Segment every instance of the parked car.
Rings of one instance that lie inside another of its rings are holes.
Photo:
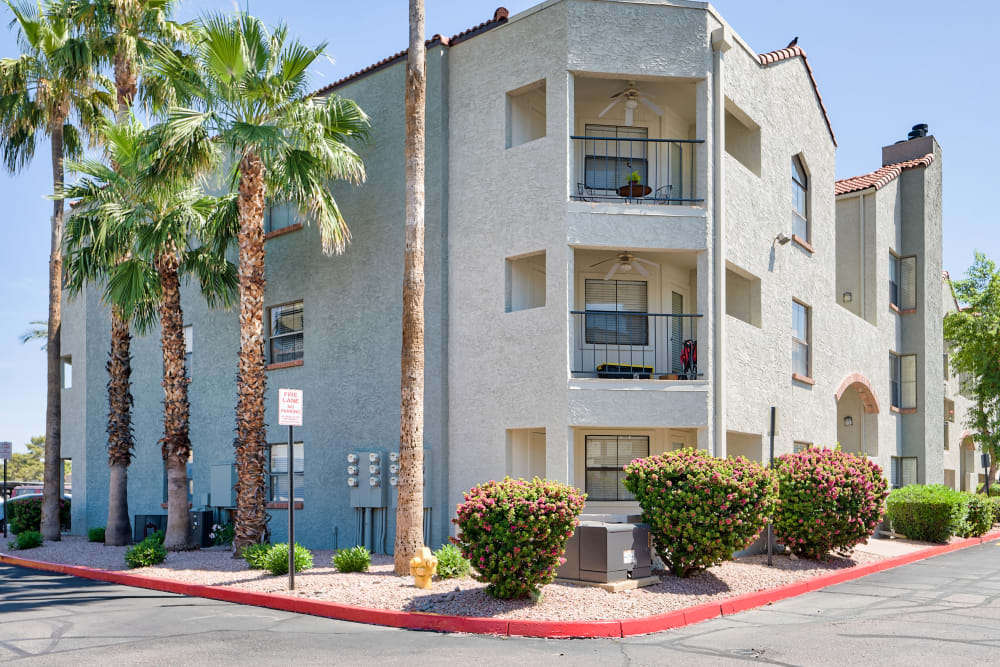
[[[17,502],[33,498],[41,498],[43,494],[40,491],[16,495],[16,488],[12,494],[13,497],[7,500],[7,502]],[[6,520],[5,511],[5,501],[0,497],[0,531],[1,531]],[[62,497],[63,499],[71,500],[71,494],[65,492]]]

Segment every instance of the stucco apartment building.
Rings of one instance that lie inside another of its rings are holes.
[[[834,443],[876,459],[895,484],[947,482],[965,487],[981,472],[977,456],[962,457],[961,397],[945,363],[940,320],[954,302],[942,288],[941,149],[926,132],[882,149],[881,167],[870,175],[834,182],[836,139],[805,53],[797,46],[758,55],[709,4],[684,0],[551,0],[512,17],[499,8],[491,20],[453,37],[428,40],[425,420],[427,540],[436,546],[449,534],[454,505],[473,484],[505,475],[562,479],[588,492],[587,511],[620,514],[636,509],[621,483],[621,466],[634,457],[685,447],[768,460],[771,406],[777,407],[775,454]],[[288,453],[275,411],[279,386],[305,390],[305,426],[296,429],[297,537],[308,546],[392,545],[394,452],[398,447],[400,318],[403,233],[404,52],[322,89],[357,100],[373,119],[373,140],[361,149],[369,175],[363,187],[334,186],[354,239],[343,257],[323,257],[317,232],[282,205],[270,208],[267,246],[268,398],[272,472],[287,471]],[[238,322],[234,312],[209,311],[192,288],[183,298],[189,337],[193,506],[227,506],[226,467],[232,464]],[[107,499],[105,366],[109,317],[92,292],[66,305],[63,349],[75,378],[64,394],[63,449],[74,461],[74,529],[104,525]],[[132,515],[162,513],[164,481],[159,451],[161,396],[158,336],[133,342],[136,454],[128,482]],[[272,479],[273,539],[282,539],[288,488],[279,475]]]

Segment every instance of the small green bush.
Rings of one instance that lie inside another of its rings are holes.
[[[88,541],[91,542],[103,543],[105,540],[105,527],[96,527],[88,530]]]
[[[722,459],[714,457],[702,450],[683,449],[633,461],[624,467],[626,475],[624,485],[636,498],[642,509],[643,521],[649,524],[657,553],[676,576],[685,577],[694,572],[732,559],[733,553],[750,546],[761,532],[778,496],[777,477],[770,471],[742,457]]]
[[[209,536],[213,541],[216,546],[231,545],[235,535],[235,526],[230,521],[222,524],[213,524],[212,530]]]
[[[288,573],[288,543],[279,543],[271,546],[264,558],[264,569],[269,570],[272,575],[282,575]],[[313,556],[309,550],[296,543],[294,549],[294,563],[296,573],[313,567]]]
[[[166,551],[161,540],[157,540],[155,534],[149,536],[141,542],[129,548],[125,554],[125,563],[129,569],[151,566],[163,562],[166,557]]]
[[[459,528],[457,537],[452,540],[475,568],[474,579],[487,584],[486,592],[493,597],[505,599],[536,597],[542,588],[555,578],[557,568],[561,564],[566,540],[572,535],[583,507],[585,496],[576,489],[555,481],[536,478],[530,481],[508,478],[498,482],[493,480],[467,491],[453,521]]]
[[[469,560],[462,556],[461,551],[454,545],[449,543],[444,545],[433,553],[438,560],[436,574],[443,579],[463,577],[468,575],[471,569],[471,564]]]
[[[1000,497],[1000,484],[996,483],[990,483],[989,496],[991,497]],[[984,494],[984,488],[985,484],[979,484],[977,487],[977,493]]]
[[[42,497],[30,497],[22,499],[8,499],[5,505],[5,515],[10,531],[15,534],[25,531],[40,531],[41,519]],[[60,498],[60,525],[64,530],[70,526],[71,503],[70,499]]]
[[[31,530],[19,532],[14,543],[14,548],[18,550],[30,549],[40,547],[43,542],[43,538],[40,532]]]
[[[358,545],[350,548],[338,550],[331,559],[333,564],[339,572],[345,573],[352,572],[365,572],[369,570],[371,558],[371,554],[366,547]]]
[[[993,512],[993,523],[1000,523],[1000,497],[990,497],[988,500],[992,508]]]
[[[886,506],[886,519],[891,523],[894,530],[910,539],[946,543],[951,536],[963,534],[965,530],[965,520],[970,496],[942,485],[911,485],[893,491],[889,494]]]
[[[979,537],[989,531],[992,526],[994,509],[990,499],[985,496],[976,494],[976,496],[970,493],[964,527],[963,537]]]
[[[247,563],[249,569],[266,569],[265,561],[267,554],[271,547],[271,544],[251,544],[243,548],[240,555]]]

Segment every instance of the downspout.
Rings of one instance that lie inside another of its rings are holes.
[[[726,27],[721,27],[712,32],[713,64],[713,98],[712,102],[713,124],[712,132],[714,245],[713,250],[714,282],[713,297],[713,325],[714,443],[712,452],[715,457],[726,457],[726,440],[725,331],[726,243],[724,150],[725,140],[724,67],[724,54],[733,46]]]
[[[866,230],[864,201],[865,195],[863,191],[859,196],[860,244],[859,260],[861,265],[860,308],[861,317],[866,320],[866,305],[867,277],[866,272],[867,264],[865,252],[865,242]]]

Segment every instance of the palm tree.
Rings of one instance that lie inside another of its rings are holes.
[[[109,164],[91,160],[72,164],[84,178],[60,194],[78,201],[67,226],[67,271],[72,292],[79,291],[88,281],[105,283],[105,299],[119,314],[118,321],[128,328],[130,322],[140,332],[148,331],[159,317],[163,363],[164,431],[161,448],[167,474],[168,516],[164,546],[170,550],[189,547],[189,522],[186,466],[191,452],[183,316],[180,299],[180,280],[187,275],[196,276],[210,305],[232,305],[237,282],[235,266],[225,260],[225,251],[235,236],[236,220],[233,197],[221,202],[204,195],[197,178],[212,166],[214,151],[207,136],[201,136],[199,150],[188,150],[183,163],[159,150],[160,137],[156,128],[146,131],[132,118],[124,123],[107,124],[102,133]],[[112,475],[112,499],[124,490],[131,450],[108,448]],[[108,390],[112,401],[127,389],[127,379],[112,374]],[[110,503],[109,527],[116,507],[128,509],[126,502]],[[113,431],[121,426],[110,421],[109,440],[120,436]],[[127,518],[115,517],[127,527]]]
[[[139,77],[152,53],[152,44],[158,44],[173,47],[191,40],[190,26],[169,21],[169,17],[177,3],[173,0],[60,0],[49,7],[50,14],[71,20],[86,38],[98,60],[112,67],[116,92],[118,121],[125,122],[139,89]],[[117,546],[129,544],[131,536],[127,499],[127,469],[131,460],[134,443],[131,421],[132,396],[130,389],[131,364],[129,324],[122,317],[118,308],[112,306],[109,360],[107,366],[108,374],[109,412],[107,432],[110,469],[109,504],[104,544]],[[164,97],[169,92],[156,77],[143,76],[142,88],[147,108],[158,109],[166,105]]]
[[[29,324],[29,329],[18,338],[22,344],[37,340],[42,341],[42,350],[46,349],[47,345],[48,332],[47,327],[47,322],[43,321],[31,321]]]
[[[400,473],[398,480],[398,499],[394,556],[394,570],[397,575],[409,575],[409,563],[423,545],[423,425],[424,371],[424,187],[426,64],[424,33],[424,0],[409,0],[409,46],[406,64],[405,109],[406,123],[405,158],[406,192],[401,371]]]
[[[64,180],[64,158],[81,154],[84,137],[111,104],[107,82],[95,72],[94,61],[87,41],[73,35],[70,21],[43,13],[40,6],[23,1],[16,5],[5,0],[14,17],[11,25],[16,30],[21,53],[20,57],[0,59],[0,154],[9,173],[17,173],[33,159],[38,141],[45,136],[50,137],[53,191],[61,191]],[[55,199],[50,227],[50,241],[47,336],[47,389],[45,466],[41,531],[45,540],[60,540],[59,508],[61,452],[60,347],[62,272],[63,200]]]
[[[266,428],[264,423],[265,367],[263,320],[265,279],[264,207],[267,200],[295,203],[308,220],[318,224],[325,254],[341,253],[350,236],[347,225],[327,184],[336,179],[358,184],[365,179],[363,161],[346,143],[367,136],[368,118],[355,103],[331,93],[322,99],[308,95],[308,67],[324,53],[325,44],[310,48],[288,36],[283,25],[269,32],[259,20],[244,13],[232,18],[214,14],[200,20],[201,42],[195,47],[193,66],[165,48],[156,50],[160,62],[153,69],[176,86],[179,98],[190,97],[195,108],[172,108],[166,121],[172,143],[184,144],[193,133],[208,131],[233,157],[233,182],[238,193],[239,235],[240,352],[238,361],[235,455],[238,472],[234,551],[263,539],[266,530],[265,481]]]

